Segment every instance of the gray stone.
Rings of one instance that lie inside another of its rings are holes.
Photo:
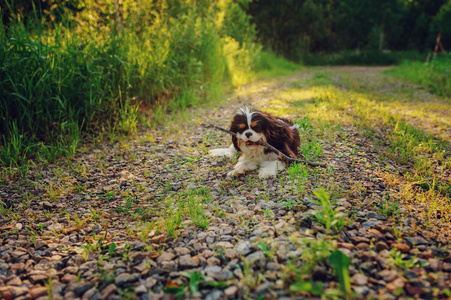
[[[151,289],[157,282],[157,280],[156,279],[152,277],[147,277],[149,278],[146,278],[145,282],[145,286],[149,289]]]
[[[236,249],[237,253],[243,256],[245,256],[250,253],[254,251],[254,249],[249,241],[241,241],[237,244]]]
[[[184,268],[193,268],[198,266],[199,264],[199,262],[194,260],[189,254],[185,255],[184,255],[179,258],[179,267],[183,269]]]
[[[101,296],[96,287],[94,287],[90,289],[83,294],[82,300],[99,300]]]
[[[385,216],[378,214],[375,212],[372,211],[368,213],[366,217],[368,218],[372,218],[383,221],[387,220],[387,218]]]
[[[221,300],[223,298],[224,294],[221,290],[213,290],[213,291],[206,295],[205,300]]]
[[[204,270],[205,273],[209,273],[210,272],[214,273],[219,272],[222,270],[222,267],[217,265],[213,265],[211,266],[207,266]]]
[[[378,225],[383,224],[379,221],[366,221],[368,222],[363,222],[362,225],[363,227],[367,228],[367,229],[375,226]]]
[[[272,271],[279,271],[281,268],[282,267],[278,264],[273,262],[268,262],[266,265],[266,269]]]
[[[127,283],[133,282],[137,281],[140,277],[140,274],[134,273],[135,274],[124,273],[126,272],[119,274],[115,279],[115,284],[118,286],[123,286]]]
[[[351,279],[351,283],[356,284],[354,285],[362,286],[367,284],[368,282],[368,277],[360,273],[356,273]]]
[[[262,268],[264,268],[266,263],[266,259],[264,253],[260,251],[247,255],[245,259],[245,263],[249,265],[253,265]]]
[[[176,256],[173,253],[169,252],[163,252],[157,259],[157,263],[162,263],[164,261],[169,261],[174,260],[172,259]]]

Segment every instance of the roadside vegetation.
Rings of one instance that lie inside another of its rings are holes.
[[[429,91],[440,96],[451,98],[451,55],[442,56],[444,55],[439,55],[438,57],[426,63],[421,61],[405,61],[399,66],[390,70],[389,73],[397,77],[406,79],[413,83],[426,87]]]
[[[121,1],[121,8],[109,1],[102,2],[90,1],[76,4],[76,9],[57,5],[45,8],[29,7],[21,1],[7,1],[7,5],[1,12],[6,23],[0,26],[0,89],[2,93],[0,104],[0,164],[3,168],[20,169],[23,176],[30,163],[51,161],[60,156],[73,157],[76,151],[88,142],[117,140],[118,136],[136,133],[138,126],[153,126],[162,121],[167,113],[214,100],[235,88],[263,76],[271,76],[296,70],[300,67],[261,50],[261,46],[254,43],[255,29],[249,22],[249,18],[237,3],[230,1],[215,3],[203,2],[193,6],[188,2],[173,3],[169,1],[138,3],[131,1]]]

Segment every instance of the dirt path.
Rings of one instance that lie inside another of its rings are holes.
[[[359,299],[451,298],[451,265],[449,213],[439,201],[450,201],[446,192],[424,191],[409,181],[415,165],[410,162],[401,163],[389,155],[392,129],[376,127],[371,111],[377,111],[382,116],[389,110],[410,124],[450,142],[450,103],[418,88],[383,74],[386,68],[339,67],[308,70],[286,78],[259,81],[238,91],[216,106],[192,109],[179,114],[161,126],[140,132],[139,136],[110,145],[97,145],[72,159],[55,164],[32,167],[25,179],[12,178],[1,188],[0,197],[6,205],[1,211],[0,228],[0,296],[5,299],[174,299],[169,293],[197,299],[296,299],[332,297],[343,293],[330,257],[337,248],[351,260],[348,269],[353,293]],[[242,106],[251,106],[289,117],[301,124],[302,150],[304,154],[328,164],[329,168],[308,168],[299,164],[273,179],[259,180],[255,171],[233,180],[224,178],[237,159],[218,159],[207,156],[208,149],[228,147],[230,138],[220,132],[202,127],[203,122],[227,127],[234,113]],[[431,155],[431,172],[445,186],[450,177],[449,147],[440,158]],[[371,103],[375,109],[364,110],[365,103]],[[357,121],[365,115],[365,123]]]

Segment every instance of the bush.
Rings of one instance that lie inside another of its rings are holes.
[[[236,2],[231,0],[218,4],[206,0],[193,5],[188,1],[169,0],[159,1],[145,1],[123,0],[120,7],[116,7],[114,1],[99,1],[71,2],[71,7],[58,7],[58,19],[53,16],[56,11],[41,11],[37,8],[34,12],[18,10],[35,18],[27,17],[25,25],[23,16],[10,11],[11,20],[0,28],[0,89],[2,93],[0,104],[0,131],[4,138],[0,143],[0,165],[18,164],[33,156],[50,159],[63,155],[73,155],[82,134],[95,134],[106,129],[111,137],[116,129],[129,133],[136,131],[137,109],[140,104],[155,114],[168,107],[172,110],[183,109],[218,96],[224,81],[239,85],[250,81],[253,65],[261,48],[253,44],[255,30],[249,23],[249,19]],[[223,15],[232,15],[239,20],[239,25]],[[12,0],[10,8],[16,7]]]

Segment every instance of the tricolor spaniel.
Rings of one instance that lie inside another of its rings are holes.
[[[272,152],[264,146],[256,145],[255,142],[260,141],[268,143],[286,155],[293,158],[297,158],[300,141],[298,126],[289,120],[282,118],[276,118],[268,113],[256,110],[250,110],[246,107],[234,116],[229,130],[236,133],[236,137],[232,135],[232,144],[229,148],[210,150],[209,154],[213,156],[226,156],[230,158],[234,155],[237,150],[243,152],[233,170],[226,176],[231,177],[238,176],[248,171],[257,169],[260,165],[259,178],[261,179],[276,176],[277,171],[285,169],[283,162],[279,160],[278,155]]]

